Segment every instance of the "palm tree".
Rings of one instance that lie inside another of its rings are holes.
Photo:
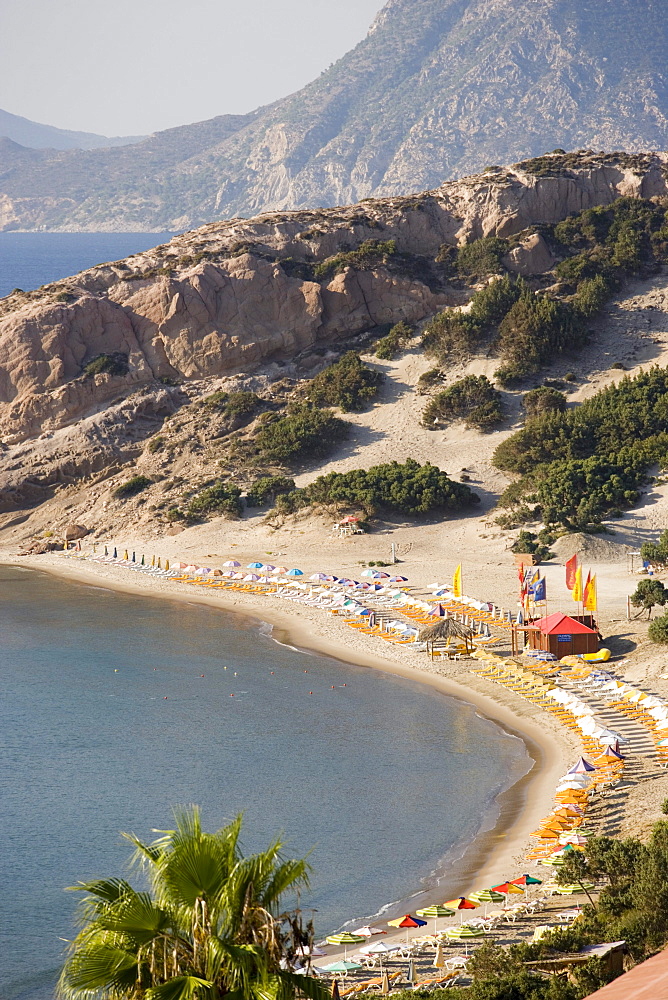
[[[329,1000],[329,992],[310,975],[296,975],[291,969],[296,952],[313,943],[313,926],[302,927],[299,911],[281,912],[281,899],[286,893],[297,894],[308,885],[310,867],[306,861],[283,859],[280,839],[273,842],[264,852],[244,857],[239,846],[242,816],[215,833],[202,832],[198,807],[175,810],[176,828],[147,845],[133,835],[123,834],[136,847],[132,861],[146,870],[151,891],[137,891],[125,880],[115,878],[77,884],[72,890],[86,893],[79,906],[81,929],[70,945],[58,986],[58,995],[65,1000],[215,1000],[289,1000],[299,995],[315,1000]]]

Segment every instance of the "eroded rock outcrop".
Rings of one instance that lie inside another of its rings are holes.
[[[337,209],[269,215],[208,225],[120,262],[100,266],[30,293],[15,293],[0,302],[0,434],[6,450],[0,459],[0,504],[6,511],[38,500],[53,484],[92,474],[135,455],[141,443],[179,403],[178,383],[251,371],[259,364],[292,357],[401,319],[415,324],[447,305],[462,303],[467,295],[433,274],[438,250],[490,235],[521,235],[507,264],[524,275],[541,272],[552,263],[548,247],[534,229],[538,223],[551,223],[591,206],[609,204],[619,196],[668,197],[668,155],[587,155],[548,158],[539,174],[525,165],[488,172],[409,198],[390,198]],[[373,264],[359,263],[352,252],[369,240],[398,251]],[[90,364],[101,358],[122,359],[121,367]]]

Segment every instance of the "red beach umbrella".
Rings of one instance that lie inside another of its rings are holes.
[[[524,889],[520,888],[515,882],[506,882],[496,886],[492,887],[493,891],[505,894],[523,893]]]
[[[525,874],[518,879],[512,880],[512,884],[518,885],[519,886],[524,885],[528,886],[533,885],[538,885],[542,884],[542,880],[536,878],[528,874]]]
[[[397,918],[388,922],[389,925],[400,928],[414,928],[427,925],[427,921],[421,919],[406,913],[402,918]]]
[[[445,902],[443,905],[452,909],[461,911],[469,909],[473,909],[477,908],[479,904],[477,904],[471,900],[463,896]],[[460,920],[463,921],[463,912],[460,916]]]

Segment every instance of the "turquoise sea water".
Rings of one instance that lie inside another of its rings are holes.
[[[168,241],[175,234],[171,233],[19,233],[5,232],[0,234],[0,297],[7,295],[16,287],[29,291],[101,263],[118,260],[129,255],[148,249]]]
[[[206,827],[213,828],[245,809],[247,849],[259,848],[282,830],[296,855],[313,849],[313,890],[304,905],[315,909],[318,934],[325,935],[351,918],[364,919],[394,901],[405,900],[403,911],[418,904],[407,899],[430,872],[432,881],[479,829],[496,796],[530,768],[524,744],[474,713],[472,708],[409,680],[293,650],[272,641],[267,626],[208,607],[142,598],[64,582],[34,571],[0,567],[0,802],[0,911],[0,997],[44,1000],[50,997],[64,941],[72,932],[74,897],[63,889],[79,880],[124,873],[129,850],[118,834],[122,829],[150,839],[152,828],[169,828],[172,804],[199,802]]]

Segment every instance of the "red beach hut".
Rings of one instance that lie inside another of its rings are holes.
[[[526,629],[531,648],[552,653],[559,659],[567,655],[578,655],[597,652],[599,648],[598,633],[576,619],[560,613],[555,613],[545,618],[539,619]]]

